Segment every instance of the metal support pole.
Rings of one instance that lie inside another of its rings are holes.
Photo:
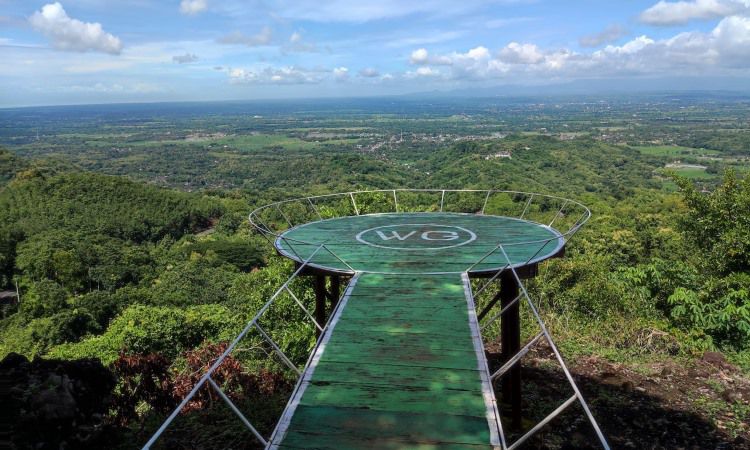
[[[502,309],[508,308],[501,318],[501,334],[502,356],[503,363],[508,361],[521,349],[520,330],[520,312],[519,303],[513,301],[517,298],[519,291],[518,283],[511,270],[503,271],[500,280],[500,299]],[[521,428],[522,417],[521,406],[521,379],[520,364],[516,364],[505,375],[502,379],[502,394],[503,402],[509,404],[511,408],[511,427],[517,430]]]
[[[335,309],[338,303],[340,297],[341,281],[341,277],[337,275],[332,275],[330,278],[330,298],[331,312]]]
[[[326,324],[326,277],[323,275],[315,275],[314,278],[315,306],[315,321],[321,324]],[[319,329],[316,328],[316,337],[320,337],[321,333]]]

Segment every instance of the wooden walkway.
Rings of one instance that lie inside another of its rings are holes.
[[[353,278],[317,350],[274,435],[271,448],[290,449],[474,449],[499,447],[498,414],[488,374],[467,274],[419,275],[388,275],[358,272]]]

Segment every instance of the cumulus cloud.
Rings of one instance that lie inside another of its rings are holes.
[[[380,76],[380,75],[379,71],[374,68],[362,68],[358,73],[360,77],[369,78],[375,78]]]
[[[243,45],[251,47],[267,45],[271,42],[273,33],[270,27],[266,26],[261,29],[261,31],[254,35],[246,35],[240,32],[233,32],[218,39],[218,42],[222,44]]]
[[[195,15],[207,9],[207,0],[181,0],[179,9],[182,14],[191,15]]]
[[[104,31],[100,23],[88,23],[69,17],[61,4],[56,2],[44,6],[29,18],[29,22],[33,28],[46,36],[54,47],[61,50],[85,52],[86,51],[94,51],[112,54],[119,54],[123,48],[120,39]]]
[[[611,25],[600,32],[582,37],[578,40],[582,47],[597,47],[603,44],[607,44],[617,40],[627,35],[628,33],[626,29],[619,25]]]
[[[428,61],[428,55],[429,57],[428,51],[424,48],[420,48],[413,51],[410,56],[410,62],[413,64],[426,64]]]
[[[544,61],[545,57],[537,46],[534,44],[511,42],[499,52],[499,59],[504,62],[514,64],[536,64]]]
[[[345,67],[338,67],[333,69],[333,75],[335,80],[340,81],[344,81],[348,79],[349,75],[349,69]]]
[[[748,3],[734,0],[697,0],[670,2],[662,0],[651,7],[642,12],[640,16],[640,20],[645,23],[652,25],[666,26],[683,24],[695,19],[706,20],[733,15],[748,10]]]
[[[172,57],[173,62],[180,64],[192,63],[198,60],[198,57],[194,54],[188,53],[186,53],[182,55],[176,55]]]
[[[418,65],[451,65],[452,61],[449,56],[439,55],[432,55],[424,48],[420,48],[412,52],[409,60],[411,64]]]
[[[580,53],[567,49],[543,49],[532,43],[512,42],[493,54],[486,47],[478,47],[463,53],[454,52],[442,55],[432,55],[427,52],[415,51],[412,55],[415,64],[419,66],[417,70],[404,72],[404,77],[408,79],[428,76],[443,80],[462,80],[469,79],[484,80],[518,78],[541,81],[583,78],[635,76],[670,75],[677,73],[684,75],[747,75],[750,71],[750,17],[740,16],[731,16],[722,19],[711,32],[684,32],[665,39],[654,39],[644,35],[636,37],[620,45],[608,45],[597,51]],[[446,60],[450,62],[443,71],[436,71],[430,63],[435,60]]]
[[[309,84],[322,82],[333,71],[318,69],[310,69],[294,66],[288,66],[284,67],[267,67],[252,69],[234,68],[228,69],[228,73],[231,83],[236,84]]]

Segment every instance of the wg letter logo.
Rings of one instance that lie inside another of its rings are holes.
[[[375,247],[400,250],[438,250],[456,247],[468,244],[476,239],[476,234],[466,228],[450,225],[428,224],[399,224],[375,227],[365,230],[356,235],[357,241]]]

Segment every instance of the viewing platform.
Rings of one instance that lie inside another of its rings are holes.
[[[208,383],[223,399],[267,449],[515,449],[570,405],[579,402],[605,449],[607,444],[521,280],[536,276],[539,262],[564,255],[566,243],[590,217],[589,209],[577,202],[549,195],[487,190],[392,190],[352,192],[282,201],[254,210],[249,220],[270,242],[279,254],[296,262],[295,272],[254,317],[144,448],[148,449],[202,384]],[[211,379],[211,375],[236,345],[251,331],[257,332],[283,363],[298,374],[298,382],[275,429],[266,439]],[[540,422],[508,442],[500,416],[499,398],[510,413],[509,428],[520,431],[522,418],[520,360],[539,341],[547,341],[570,384],[572,396]],[[303,369],[295,365],[259,320],[281,295],[290,297],[316,326],[317,340]],[[485,355],[484,342],[493,322],[500,332],[502,366],[491,373]],[[311,307],[289,288],[294,278],[313,277],[315,304]],[[521,346],[520,306],[526,306],[540,331]],[[502,394],[496,397],[495,382],[502,386]]]

